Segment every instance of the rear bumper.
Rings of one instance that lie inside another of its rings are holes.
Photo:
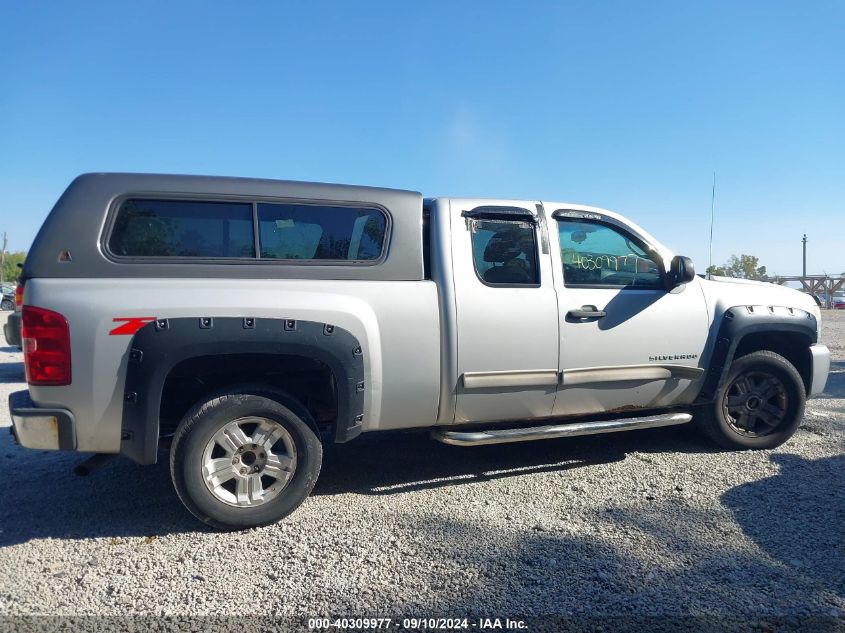
[[[814,396],[822,393],[826,384],[831,364],[830,353],[827,347],[823,345],[816,344],[809,347],[811,358],[811,384],[808,396]]]
[[[9,409],[11,414],[13,434],[19,444],[27,448],[45,450],[74,450],[76,445],[75,438],[73,414],[68,410],[55,408],[42,408],[35,405],[32,401],[28,391],[18,391],[9,395]]]
[[[12,312],[9,315],[3,329],[5,338],[9,345],[18,347],[22,347],[21,332],[21,312]]]

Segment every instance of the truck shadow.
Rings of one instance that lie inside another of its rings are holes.
[[[793,454],[774,454],[771,458],[781,469],[779,474],[735,487],[724,494],[721,499],[723,505],[731,510],[746,536],[769,556],[792,569],[795,573],[818,582],[841,596],[845,596],[845,548],[842,541],[845,533],[845,455],[809,460]]]
[[[38,538],[77,538],[163,535],[207,530],[183,508],[172,487],[166,455],[162,454],[157,465],[141,466],[119,457],[87,477],[76,477],[71,470],[85,457],[79,454],[27,450],[17,446],[4,428],[0,432],[0,479],[3,483],[3,501],[0,505],[0,548]],[[623,460],[628,452],[709,451],[709,447],[677,429],[660,429],[602,436],[469,448],[442,445],[419,433],[382,434],[362,437],[347,445],[331,446],[325,456],[323,469],[313,495],[357,494],[388,495],[468,484],[473,482],[571,469]]]
[[[691,631],[830,631],[841,630],[835,593],[841,592],[841,566],[837,575],[836,559],[817,572],[780,562],[777,548],[762,555],[740,539],[724,538],[738,527],[727,515],[667,500],[644,507],[618,507],[584,513],[573,526],[564,521],[544,530],[506,530],[500,522],[462,521],[434,516],[414,523],[421,559],[443,561],[443,565],[422,579],[408,578],[406,583],[422,585],[416,599],[411,591],[401,604],[378,604],[382,612],[422,612],[472,616],[515,613],[532,618],[564,617],[564,623],[538,621],[536,630]],[[829,526],[805,525],[810,541],[829,546],[835,536]],[[770,538],[785,530],[769,517],[757,537]],[[350,604],[336,606],[343,612],[355,613],[354,598],[341,598]],[[740,489],[735,497],[757,493]],[[431,592],[428,587],[450,589]]]
[[[712,448],[697,437],[692,429],[672,428],[574,438],[471,447],[451,446],[431,440],[426,433],[387,433],[364,436],[348,444],[330,446],[324,456],[323,469],[313,494],[324,495],[351,493],[371,495],[389,495],[461,485],[538,473],[561,471],[593,465],[608,464],[624,460],[628,452],[713,452]]]
[[[22,383],[25,379],[24,366],[23,362],[14,362],[12,363],[0,363],[0,383]]]
[[[69,538],[145,536],[194,531],[203,527],[183,509],[170,483],[167,461],[149,467],[140,466],[121,458],[108,463],[87,478],[73,475],[73,467],[85,459],[83,454],[33,450],[22,448],[14,442],[8,428],[0,428],[0,480],[2,484],[2,501],[0,505],[0,548],[38,538]]]
[[[425,432],[367,437],[347,445],[332,446],[325,458],[323,471],[314,491],[314,495],[351,493],[373,495],[388,495],[462,485],[503,478],[547,472],[562,471],[583,466],[624,460],[625,452],[619,449],[592,451],[587,454],[577,452],[559,442],[536,442],[508,445],[496,445],[467,448],[446,445],[430,440]]]
[[[569,626],[530,626],[530,630],[730,630],[839,630],[832,607],[841,603],[845,563],[840,543],[845,505],[845,456],[808,461],[791,455],[780,455],[781,474],[738,486],[721,496],[724,511],[675,498],[659,498],[651,502],[624,500],[571,513],[565,508],[549,507],[549,521],[542,526],[509,523],[511,517],[462,515],[461,519],[396,513],[396,543],[386,534],[377,534],[402,557],[439,562],[422,573],[406,574],[402,601],[394,603],[396,591],[375,591],[367,608],[385,614],[427,613],[462,617],[516,614],[527,617],[560,616]],[[34,477],[18,474],[21,457],[5,458],[10,447],[5,437],[0,444],[3,477],[12,476],[1,510],[0,547],[34,539],[139,536],[198,531],[199,524],[182,509],[169,484],[166,465],[142,467],[115,461],[89,479],[68,478],[72,458],[50,455]],[[592,442],[548,442],[545,462],[526,448],[521,458],[480,450],[478,456],[465,455],[474,467],[493,464],[493,470],[554,467],[584,450],[624,457],[624,450],[654,450],[669,441],[665,432],[620,435],[617,449],[603,448]],[[391,452],[419,452],[435,463],[451,462],[441,475],[461,471],[451,465],[455,455],[426,453],[420,437],[400,436],[361,443],[359,457],[375,462]],[[322,487],[355,491],[369,481],[361,467],[344,471],[334,455]],[[364,615],[355,579],[350,579],[350,589],[331,598],[338,613]],[[390,457],[384,477],[373,477],[381,485],[399,479],[396,471],[415,467]],[[577,463],[595,463],[599,457],[590,455]],[[369,576],[363,586],[373,589]]]

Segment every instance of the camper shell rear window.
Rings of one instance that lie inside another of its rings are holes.
[[[268,260],[277,262],[310,263],[373,264],[383,260],[389,223],[387,214],[381,207],[327,202],[220,201],[131,197],[120,202],[115,213],[106,245],[108,253],[115,258],[150,259]]]

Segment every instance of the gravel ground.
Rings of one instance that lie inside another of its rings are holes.
[[[805,421],[793,440],[775,451],[719,453],[687,427],[471,449],[440,445],[419,434],[370,436],[330,451],[313,496],[293,515],[276,526],[229,534],[207,531],[184,510],[171,487],[166,462],[147,468],[117,459],[86,479],[70,473],[80,455],[28,451],[15,446],[5,431],[0,434],[0,615],[252,615],[297,618],[360,615],[398,618],[418,616],[565,616],[577,618],[617,616],[703,617],[724,625],[732,616],[767,631],[769,617],[806,629],[819,616],[827,631],[843,625],[845,609],[845,311],[824,314],[823,340],[832,348],[835,361],[825,394],[809,403]],[[6,393],[23,387],[21,355],[8,347],[0,349],[0,425],[9,425]]]

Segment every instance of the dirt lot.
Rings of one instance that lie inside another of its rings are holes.
[[[431,616],[566,616],[580,623],[591,617],[614,616],[618,624],[637,616],[655,617],[650,626],[696,616],[719,626],[735,618],[764,627],[773,619],[800,628],[835,628],[843,624],[845,604],[845,311],[824,314],[823,340],[833,349],[835,362],[825,395],[809,403],[805,422],[792,440],[775,451],[721,453],[697,436],[692,426],[575,439],[469,449],[431,443],[424,435],[395,435],[367,438],[331,450],[312,499],[280,525],[225,535],[205,530],[181,506],[170,485],[167,463],[145,468],[118,459],[86,479],[70,473],[80,455],[28,451],[15,446],[5,429],[0,435],[0,615],[155,615],[188,616],[242,614],[282,617],[301,625],[305,618],[356,615],[397,618]],[[5,394],[23,387],[21,354],[7,347],[0,350],[0,425],[9,425]]]

